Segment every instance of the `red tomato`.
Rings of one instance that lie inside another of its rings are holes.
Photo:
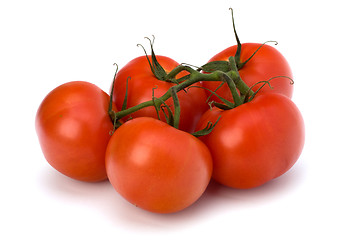
[[[91,182],[103,180],[107,178],[105,166],[105,152],[110,136],[109,132],[113,129],[113,125],[108,114],[108,109],[110,98],[106,93],[96,86],[90,83],[81,81],[66,83],[56,88],[48,94],[42,102],[37,112],[36,119],[36,129],[43,153],[50,165],[63,174],[74,179]]]
[[[127,108],[135,106],[143,102],[151,100],[154,90],[154,96],[158,98],[162,96],[170,88],[176,84],[174,83],[158,80],[152,72],[147,59],[145,55],[132,60],[120,70],[117,74],[114,85],[114,101],[118,108],[121,109],[124,101],[126,90],[126,84],[128,77],[132,77],[128,81],[128,91]],[[181,113],[179,129],[189,132],[193,132],[200,117],[208,108],[206,101],[206,94],[204,90],[199,88],[191,88],[187,90],[178,92],[178,96],[181,108]],[[134,118],[147,116],[148,117],[157,118],[157,113],[154,107],[146,107],[128,116]],[[169,58],[162,56],[157,56],[157,59],[166,72],[169,72],[180,64]],[[170,106],[173,112],[173,103],[171,98],[165,102]],[[165,121],[165,116],[160,110],[160,116],[162,121]],[[202,84],[198,83],[194,86],[199,86]],[[186,74],[181,75],[182,73],[177,76],[180,77]]]
[[[245,64],[239,71],[240,76],[245,83],[250,87],[261,81],[266,81],[273,77],[282,76],[286,76],[292,79],[292,73],[288,63],[282,54],[273,47],[268,45],[263,45],[250,61]],[[280,93],[290,98],[292,97],[293,89],[293,85],[289,84],[289,78],[274,78],[271,82],[272,89],[267,85],[260,90],[261,93],[269,92],[276,93]],[[244,62],[262,45],[257,43],[243,43],[241,46],[240,62]],[[215,55],[209,62],[216,61],[227,61],[230,56],[235,56],[237,45],[230,47]],[[216,93],[227,100],[232,101],[232,96],[226,84],[216,91]],[[203,82],[203,86],[213,91],[215,91],[221,83],[217,82]],[[221,101],[216,96],[212,96],[210,100]],[[253,89],[255,92],[262,84],[258,84]]]
[[[233,109],[224,111],[217,108],[213,108],[204,114],[199,123],[198,129],[203,129],[209,121],[213,123],[221,116],[219,121],[211,133],[200,138],[209,148],[213,158],[214,165],[213,178],[224,185],[236,188],[252,188],[263,184],[274,178],[278,177],[290,169],[295,163],[301,154],[304,143],[304,125],[302,117],[296,105],[288,98],[280,94],[265,94],[256,96],[251,102],[239,106]]]
[[[126,199],[131,203],[141,208],[152,212],[161,213],[170,213],[179,211],[189,206],[197,200],[204,192],[211,178],[212,170],[212,162],[210,153],[206,146],[198,139],[190,134],[176,129],[165,123],[153,118],[145,117],[141,117],[126,122],[116,130],[109,143],[106,153],[106,167],[109,179],[114,188]]]

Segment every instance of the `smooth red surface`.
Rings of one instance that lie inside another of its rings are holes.
[[[231,110],[223,111],[217,108],[214,108],[205,113],[199,122],[198,129],[203,129],[210,120],[213,124],[221,115],[221,119],[210,134],[200,138],[209,148],[213,158],[214,165],[213,178],[224,185],[236,188],[252,188],[263,184],[283,174],[293,166],[299,157],[303,148],[305,135],[303,119],[295,104],[288,98],[279,94],[266,94],[255,97],[254,100]]]
[[[190,134],[176,129],[156,119],[145,117],[141,117],[129,121],[119,127],[110,140],[106,153],[106,167],[109,179],[114,188],[126,199],[131,203],[141,208],[152,212],[161,213],[168,213],[180,211],[194,203],[204,192],[211,178],[212,170],[212,164],[210,152],[206,146],[198,139]]]
[[[93,84],[86,82],[68,82],[56,88],[48,94],[42,102],[37,112],[36,119],[36,130],[42,150],[46,159],[55,169],[69,177],[79,180],[92,182],[103,180],[107,178],[105,167],[105,152],[107,144],[110,138],[109,132],[114,128],[107,112],[110,99],[106,93]]]

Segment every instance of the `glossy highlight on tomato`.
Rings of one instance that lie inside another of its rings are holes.
[[[200,140],[188,133],[181,131],[162,122],[156,119],[147,117],[140,117],[126,122],[116,130],[110,141],[106,151],[106,167],[109,180],[116,191],[131,203],[136,206],[149,211],[157,213],[171,213],[180,211],[186,208],[199,199],[207,187],[211,178],[212,172],[212,162],[210,153],[208,149]]]
[[[184,63],[180,64],[166,56],[155,55],[154,48],[155,37],[151,38],[145,37],[150,43],[151,55],[148,55],[143,45],[137,44],[144,49],[145,55],[133,59],[120,68],[115,62],[116,71],[109,85],[109,95],[94,84],[81,81],[69,82],[57,87],[48,94],[41,103],[36,114],[35,125],[37,135],[44,157],[51,166],[65,176],[79,181],[96,182],[108,179],[113,188],[127,203],[122,208],[127,208],[161,214],[173,214],[187,209],[188,214],[194,209],[213,179],[223,186],[238,189],[252,189],[263,185],[289,171],[299,159],[305,143],[305,132],[304,121],[298,108],[291,100],[294,82],[290,67],[284,56],[276,49],[269,45],[270,41],[263,43],[241,43],[236,31],[233,10],[231,7],[232,23],[237,45],[229,47],[215,55],[206,63],[201,65]]]
[[[221,116],[219,121],[211,133],[200,138],[208,147],[212,155],[214,165],[213,178],[220,183],[230,187],[243,189],[254,188],[282,175],[290,169],[298,159],[302,151],[304,144],[305,132],[303,119],[296,105],[288,98],[280,94],[263,94],[255,97],[253,101],[242,105],[230,110],[221,110],[215,107],[205,113],[199,122],[198,129],[204,128],[209,121],[213,123]]]
[[[127,95],[127,101],[126,108],[132,107],[147,101],[152,100],[152,97],[159,98],[172,87],[176,85],[176,83],[160,80],[153,74],[149,65],[149,61],[152,62],[151,58],[148,60],[146,56],[141,56],[134,59],[121,68],[117,74],[114,84],[114,101],[118,109],[122,108],[126,93]],[[179,129],[189,132],[193,132],[200,117],[208,108],[206,101],[207,98],[204,89],[193,87],[188,89],[178,92],[178,96],[181,108],[181,115]],[[146,107],[128,116],[123,120],[127,121],[129,118],[146,117],[158,118],[157,110],[153,107]],[[169,72],[179,65],[178,63],[170,58],[163,56],[156,56],[158,61],[166,72]],[[170,107],[173,112],[174,109],[172,99],[165,101]],[[164,113],[159,110],[160,118],[164,123],[166,120]],[[186,74],[180,73],[176,78],[180,78]],[[200,82],[193,85],[194,86],[201,86]]]
[[[63,174],[74,179],[89,182],[101,181],[107,179],[105,164],[105,151],[111,136],[110,133],[113,129],[113,125],[108,114],[108,108],[110,101],[109,95],[93,84],[87,82],[77,81],[63,84],[51,91],[44,99],[40,105],[36,115],[35,125],[41,148],[46,159],[50,165]]]

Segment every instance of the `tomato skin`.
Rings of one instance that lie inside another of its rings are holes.
[[[205,190],[211,178],[212,170],[212,162],[210,153],[206,146],[198,139],[188,133],[176,129],[165,123],[153,118],[145,117],[141,117],[126,122],[116,130],[109,143],[106,153],[106,166],[109,180],[118,193],[134,205],[146,210],[157,213],[170,213],[177,212],[186,208],[196,201],[202,194]]]
[[[44,155],[49,164],[64,175],[77,180],[89,182],[94,182],[104,180],[107,178],[105,166],[105,152],[110,136],[109,132],[113,129],[113,125],[107,111],[110,100],[109,95],[93,84],[86,82],[77,81],[63,84],[51,91],[43,100],[38,109],[35,122],[37,135]]]
[[[250,87],[261,81],[266,81],[273,77],[282,76],[293,77],[291,69],[285,57],[277,50],[273,47],[265,44],[261,48],[250,61],[245,64],[244,67],[239,70],[239,73],[243,81]],[[273,90],[267,85],[260,90],[261,93],[279,93],[291,98],[293,93],[293,86],[288,78],[276,78],[270,81]],[[240,62],[244,62],[262,45],[258,43],[243,43],[241,46]],[[237,45],[235,45],[224,50],[212,57],[209,61],[227,61],[230,56],[235,56]],[[232,101],[232,96],[227,86],[224,85],[215,92],[227,100]],[[203,82],[203,86],[213,91],[215,91],[220,84],[219,82]],[[221,101],[216,96],[212,96],[210,100]],[[254,92],[262,85],[258,83],[253,89]],[[208,91],[207,95],[211,95]]]
[[[132,77],[128,81],[128,91],[127,108],[135,106],[146,101],[152,100],[153,92],[155,97],[159,98],[168,91],[168,89],[175,85],[174,83],[158,80],[152,72],[147,59],[145,55],[132,60],[121,69],[118,71],[114,84],[114,102],[120,110],[122,107],[126,92],[126,84],[128,77]],[[178,92],[178,96],[181,108],[181,116],[179,125],[179,129],[189,132],[193,132],[200,117],[208,108],[206,101],[207,98],[204,90],[196,87]],[[132,114],[125,119],[141,117],[150,117],[158,119],[157,113],[154,107],[146,107]],[[157,56],[158,61],[167,73],[169,72],[179,65],[178,63],[170,58],[163,56]],[[171,98],[165,102],[170,106],[173,112],[173,103]],[[160,110],[160,117],[162,121],[166,121],[164,114]],[[178,74],[178,78],[184,76],[186,72]],[[200,82],[193,85],[196,86],[201,86]]]
[[[208,147],[212,155],[214,164],[213,178],[224,185],[235,188],[246,189],[259,186],[283,174],[293,166],[299,157],[303,149],[305,136],[304,123],[301,115],[295,104],[288,98],[279,94],[266,94],[257,96],[254,100],[231,110],[224,111],[217,108],[214,108],[205,113],[199,122],[198,129],[204,128],[208,121],[214,122],[221,116],[220,120],[210,134],[200,138]]]

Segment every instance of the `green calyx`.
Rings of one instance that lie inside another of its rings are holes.
[[[149,40],[151,48],[151,56],[149,57],[144,47],[140,44],[144,51],[149,64],[150,69],[156,78],[162,81],[175,83],[165,94],[159,97],[152,96],[151,100],[143,102],[135,106],[127,108],[128,88],[129,77],[127,80],[126,87],[126,92],[121,111],[115,112],[112,108],[113,91],[115,78],[118,68],[117,66],[110,97],[110,102],[108,112],[110,117],[114,124],[114,129],[112,132],[121,125],[120,119],[130,115],[135,112],[146,107],[154,107],[160,120],[160,111],[164,114],[167,123],[172,126],[178,129],[181,115],[180,104],[177,94],[180,91],[186,91],[190,88],[194,87],[203,88],[219,98],[221,102],[212,102],[213,105],[224,110],[232,109],[249,102],[253,100],[262,87],[269,85],[271,89],[270,81],[275,78],[280,77],[290,78],[290,84],[294,84],[291,78],[284,76],[280,76],[274,77],[268,80],[261,81],[249,87],[241,78],[239,70],[243,68],[266,43],[271,42],[278,43],[274,41],[268,41],[259,46],[257,50],[244,62],[240,61],[242,46],[236,31],[234,21],[233,10],[230,8],[232,16],[233,29],[237,43],[237,49],[235,55],[229,57],[227,61],[213,61],[206,64],[199,68],[189,65],[180,64],[168,73],[164,69],[158,61],[154,52],[154,35],[152,40],[146,37]],[[222,83],[216,90],[212,91],[203,87],[193,84],[204,81],[217,81]],[[226,84],[230,91],[232,96],[232,101],[228,101],[217,94],[216,91],[225,84]],[[192,134],[195,136],[201,136],[210,133],[215,126],[219,119],[214,123],[209,123],[204,129]],[[189,74],[177,79],[178,74],[184,71]],[[171,107],[165,102],[172,97],[173,103]],[[258,84],[263,84],[254,92],[252,89]]]
[[[237,44],[237,48],[234,57],[233,55],[236,66],[236,69],[239,70],[243,68],[254,56],[264,45],[271,42],[276,44],[277,46],[278,42],[276,41],[267,41],[265,42],[257,48],[251,56],[243,62],[241,62],[240,57],[242,49],[242,45],[239,38],[236,30],[234,17],[232,8],[230,8],[232,17],[232,21],[233,29]],[[227,61],[212,61],[202,66],[201,69],[202,70],[206,72],[212,72],[217,70],[221,71],[226,72],[230,71],[231,67],[231,64]]]
[[[180,107],[177,97],[177,92],[188,89],[189,87],[193,87],[192,85],[198,82],[205,81],[221,81],[228,85],[233,95],[235,104],[226,100],[224,103],[228,108],[233,108],[241,104],[241,98],[239,94],[236,89],[236,85],[232,77],[237,74],[238,78],[238,72],[229,71],[229,73],[225,73],[221,71],[216,71],[209,74],[205,74],[198,71],[188,66],[180,65],[171,71],[168,75],[170,77],[176,77],[176,75],[183,71],[186,71],[190,74],[186,75],[186,80],[180,82],[172,87],[162,96],[158,98],[152,97],[152,100],[147,101],[140,104],[136,106],[125,109],[123,109],[115,114],[116,119],[120,119],[134,112],[146,107],[153,106],[156,108],[157,112],[161,110],[161,106],[164,105],[165,101],[172,97],[175,109],[173,116],[168,118],[174,118],[174,126],[178,125],[178,121],[177,119],[180,114],[180,110],[175,107]],[[239,77],[239,82],[243,81]],[[247,85],[244,83],[245,87]],[[249,88],[246,89],[249,90]]]
[[[148,39],[150,43],[151,49],[151,61],[144,47],[140,44],[136,45],[142,47],[145,53],[145,55],[148,61],[149,65],[150,68],[155,77],[159,80],[164,81],[172,82],[176,81],[169,78],[166,72],[159,62],[158,61],[155,54],[153,44],[154,46],[155,37],[153,34],[153,38],[152,42],[151,39],[147,37],[144,38],[147,39]]]
[[[221,115],[216,121],[215,123],[209,122],[207,124],[205,128],[191,134],[194,135],[192,136],[199,137],[204,136],[209,134],[215,127],[219,121],[221,117]]]
[[[112,108],[113,90],[111,91],[109,109],[109,115],[114,124],[114,130],[121,125],[119,120],[143,108],[153,106],[156,110],[159,120],[160,118],[160,110],[164,113],[167,123],[175,128],[179,128],[180,116],[180,104],[177,95],[179,91],[186,90],[193,87],[204,88],[199,86],[194,86],[195,83],[206,81],[216,81],[221,82],[229,87],[233,98],[233,102],[227,100],[216,94],[216,91],[211,93],[219,97],[222,103],[213,102],[213,105],[224,110],[229,110],[246,103],[252,100],[261,88],[267,84],[271,87],[270,82],[274,77],[266,81],[262,81],[257,84],[263,84],[255,93],[252,89],[256,84],[252,86],[251,87],[247,86],[240,76],[236,68],[234,57],[229,57],[229,65],[230,71],[227,72],[223,72],[219,70],[209,73],[202,73],[186,65],[179,65],[172,70],[167,76],[173,78],[175,78],[180,72],[184,71],[188,72],[181,82],[173,86],[163,95],[157,98],[153,94],[152,99],[129,108],[124,104],[121,110],[116,113]],[[204,129],[193,134],[195,136],[200,136],[208,134],[215,127],[216,123],[209,123],[209,125]],[[171,97],[173,101],[173,111],[166,102]],[[284,76],[277,76],[291,79],[291,85],[293,82],[291,78]],[[125,95],[124,103],[127,101],[127,92]],[[115,72],[114,79],[115,80],[116,73]],[[112,88],[114,87],[114,82]]]
[[[231,12],[232,18],[233,29],[237,44],[237,49],[234,58],[236,66],[236,69],[239,70],[244,67],[244,66],[250,59],[242,63],[240,60],[240,58],[242,46],[240,41],[236,30],[233,12],[233,8],[230,8]],[[225,72],[226,72],[230,71],[231,67],[230,63],[227,61],[214,61],[206,64],[201,67],[202,70],[208,72],[212,72],[218,70]]]

